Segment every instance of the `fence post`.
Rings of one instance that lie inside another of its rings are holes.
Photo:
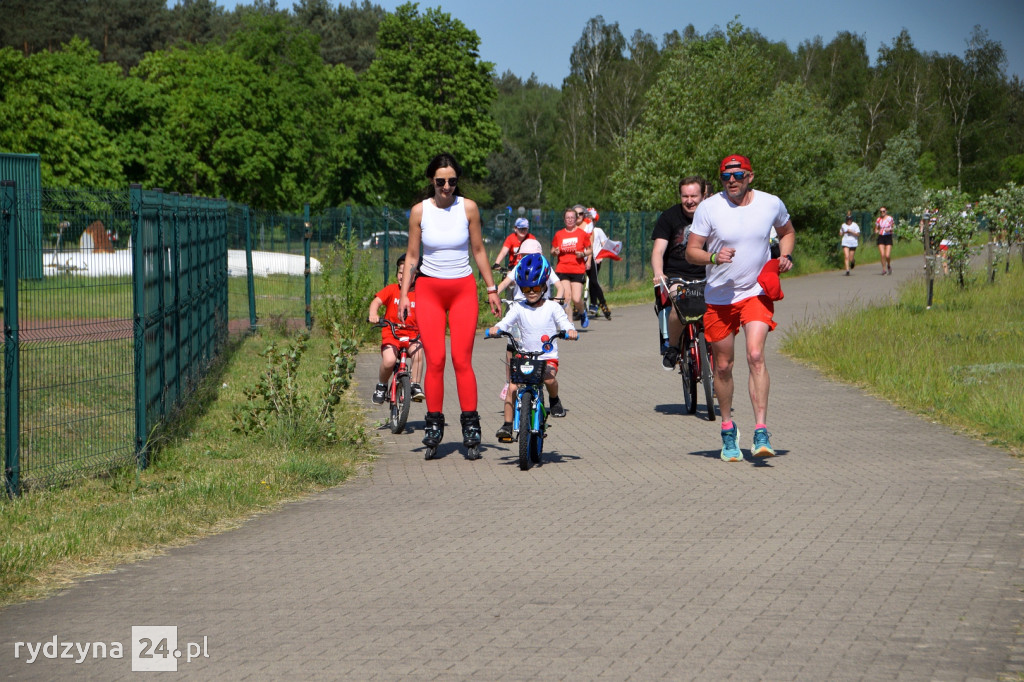
[[[247,205],[243,207],[243,216],[245,228],[246,243],[245,244],[247,289],[250,324],[249,328],[251,332],[255,332],[257,328],[257,322],[254,280],[252,258],[252,232],[250,207]]]
[[[155,269],[156,273],[157,308],[159,319],[157,339],[158,377],[160,408],[160,416],[168,415],[169,409],[167,402],[166,351],[166,283],[172,275],[168,270],[169,265],[167,256],[165,234],[165,203],[161,188],[155,188],[151,190],[159,195],[153,199],[156,209],[155,231],[157,264]]]
[[[311,277],[310,252],[312,233],[312,227],[310,221],[310,208],[309,203],[305,203],[303,212],[304,226],[303,240],[304,248],[304,284],[305,306],[305,322],[307,330],[311,330],[313,322],[311,308]]]
[[[172,404],[179,403],[186,391],[186,386],[182,379],[181,355],[180,351],[182,335],[181,322],[181,277],[182,279],[179,222],[178,218],[179,192],[171,192],[169,196],[170,222],[172,289],[171,295],[173,303],[174,357],[173,369],[175,390]]]
[[[146,448],[147,433],[146,412],[146,382],[144,320],[144,271],[143,221],[142,190],[140,184],[131,184],[129,193],[132,231],[132,247],[133,319],[135,386],[135,424],[136,428],[135,455],[139,469],[145,469],[148,463]]]
[[[18,260],[18,220],[15,181],[5,180],[0,183],[0,234],[5,247],[2,256],[5,262],[3,273],[4,337],[4,421],[5,425],[4,480],[5,490],[9,496],[14,497],[20,495],[20,399],[18,298],[19,275]]]

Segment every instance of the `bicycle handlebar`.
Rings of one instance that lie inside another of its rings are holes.
[[[417,329],[415,336],[401,336],[405,332],[411,331],[411,328],[397,325],[386,318],[380,318],[378,322],[372,325],[377,328],[383,328],[388,327],[396,338],[401,340],[403,338],[411,342],[418,340],[420,336]]]
[[[558,338],[569,340],[566,334],[566,330],[559,331],[553,335],[548,335],[542,336],[542,351],[524,351],[520,346],[518,341],[510,332],[504,331],[500,331],[494,335],[490,335],[490,328],[485,329],[484,339],[490,339],[504,336],[511,339],[515,352],[537,355],[542,353],[551,351],[553,347],[553,341]]]

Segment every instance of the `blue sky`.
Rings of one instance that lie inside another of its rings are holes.
[[[861,0],[856,2],[819,0],[761,0],[741,3],[680,0],[513,0],[502,2],[487,0],[446,0],[419,2],[420,9],[439,6],[477,32],[481,40],[481,58],[494,63],[498,74],[508,70],[525,79],[534,72],[540,81],[558,86],[568,73],[570,52],[588,19],[601,14],[607,23],[617,23],[627,39],[637,28],[652,34],[660,44],[663,34],[691,23],[702,34],[716,26],[723,28],[738,13],[741,24],[755,29],[772,41],[785,41],[792,51],[803,41],[820,35],[826,44],[842,29],[864,36],[870,60],[874,63],[879,46],[889,43],[904,28],[908,29],[918,51],[962,54],[974,25],[979,24],[1007,51],[1006,73],[1024,78],[1024,0]],[[403,3],[395,0],[370,0],[389,11]],[[227,9],[235,7],[235,0],[218,0]],[[289,0],[278,0],[279,7],[291,7]]]

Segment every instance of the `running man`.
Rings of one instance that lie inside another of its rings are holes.
[[[734,390],[733,369],[735,354],[735,336],[743,328],[749,372],[748,386],[755,419],[752,454],[755,458],[775,455],[770,443],[766,422],[770,382],[764,356],[764,348],[768,332],[776,327],[773,317],[774,304],[758,281],[759,275],[770,258],[770,229],[776,228],[780,243],[779,272],[793,268],[792,254],[795,246],[795,231],[784,203],[777,196],[749,187],[754,175],[749,158],[731,154],[721,161],[720,168],[724,191],[705,200],[696,208],[686,252],[687,259],[693,264],[706,266],[707,278],[705,296],[708,307],[704,320],[705,334],[714,355],[715,386],[722,417],[722,459],[727,462],[744,460],[738,444],[739,431],[731,417]]]

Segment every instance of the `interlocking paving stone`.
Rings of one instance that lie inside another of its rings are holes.
[[[247,522],[242,527],[104,575],[91,576],[53,597],[0,610],[0,674],[11,679],[130,679],[131,625],[177,625],[179,646],[207,637],[210,657],[177,666],[181,679],[479,679],[989,680],[1022,667],[1024,510],[1021,461],[836,382],[774,352],[783,333],[798,324],[891,296],[898,282],[920,269],[917,259],[896,262],[895,277],[834,273],[784,280],[786,299],[776,304],[780,329],[769,336],[770,428],[779,456],[759,462],[748,457],[753,426],[742,350],[737,358],[735,412],[748,460],[726,464],[719,460],[719,423],[683,414],[679,376],[660,369],[654,316],[649,305],[614,309],[612,321],[596,319],[578,343],[562,342],[560,381],[568,416],[551,422],[543,467],[519,472],[516,444],[496,444],[504,343],[478,338],[475,351],[484,437],[483,459],[472,463],[461,456],[456,392],[449,362],[446,441],[436,462],[422,460],[423,404],[415,405],[408,433],[377,432],[381,457],[368,475]],[[38,660],[14,659],[14,642],[47,642],[56,634],[60,641],[120,642],[128,647],[123,660]],[[356,369],[371,424],[381,420],[384,410],[368,405],[377,362],[368,354]]]

